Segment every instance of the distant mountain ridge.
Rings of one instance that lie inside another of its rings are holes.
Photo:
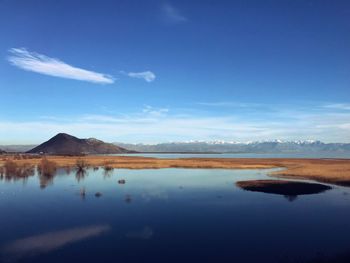
[[[137,144],[115,143],[122,147],[140,152],[207,152],[230,153],[312,153],[316,152],[343,153],[350,153],[350,143],[324,143],[320,141],[288,141],[275,140],[271,141],[241,142],[209,141],[200,141],[176,142],[153,144]]]
[[[71,135],[64,133],[60,133],[47,141],[32,149],[26,152],[29,153],[39,153],[50,154],[69,155],[92,154],[109,154],[128,153],[132,151],[126,149],[110,143],[106,143],[100,140],[94,138],[84,139],[80,139]]]
[[[25,152],[26,152],[32,149],[38,145],[0,145],[0,149],[8,153]]]
[[[320,141],[305,140],[287,141],[278,140],[247,142],[223,141],[215,140],[217,141],[198,141],[176,142],[149,144],[112,143],[116,146],[125,150],[121,152],[115,152],[119,150],[114,149],[113,152],[107,151],[107,153],[127,153],[131,151],[144,152],[206,152],[229,153],[318,153],[341,153],[350,154],[350,143],[324,143]],[[4,146],[0,146],[0,149],[6,152],[31,152],[36,149],[35,145],[6,145]],[[97,142],[104,142],[94,139],[81,139],[84,140],[88,140]],[[101,151],[90,151],[91,154],[96,153],[101,153]]]

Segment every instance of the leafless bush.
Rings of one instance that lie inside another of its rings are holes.
[[[114,163],[110,162],[105,162],[103,168],[106,172],[111,171],[115,168],[111,165]]]
[[[5,171],[4,167],[0,167],[0,179],[2,179],[5,173]]]
[[[83,171],[88,168],[89,165],[88,164],[84,159],[79,159],[76,161],[76,165],[75,165],[78,171]]]
[[[53,176],[56,172],[57,168],[57,164],[56,163],[45,158],[42,158],[41,162],[38,164],[37,169],[40,175],[49,176]]]
[[[18,167],[16,175],[18,177],[28,177],[34,175],[34,170],[35,170],[33,165],[26,163],[24,163],[24,164]]]

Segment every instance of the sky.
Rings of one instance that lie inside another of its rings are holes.
[[[83,138],[93,137],[111,142],[146,143],[198,140],[252,141],[263,140],[320,140],[326,142],[350,142],[350,1],[344,0],[219,0],[163,0],[138,1],[134,0],[97,1],[59,0],[0,0],[0,144],[36,144],[48,139],[61,131]]]

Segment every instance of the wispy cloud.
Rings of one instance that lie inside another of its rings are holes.
[[[162,7],[162,11],[164,19],[168,22],[171,23],[180,23],[187,22],[188,20],[185,16],[181,14],[179,10],[169,3],[164,3]]]
[[[262,106],[262,104],[254,103],[242,103],[238,102],[222,101],[216,101],[214,102],[198,102],[197,105],[213,107],[241,107],[239,108],[255,107]]]
[[[250,118],[250,114],[235,113],[230,110],[230,114],[213,113],[209,116],[200,112],[192,112],[185,114],[181,110],[150,106],[146,105],[140,111],[123,114],[66,116],[66,119],[51,119],[45,120],[41,119],[25,121],[12,121],[0,120],[0,144],[8,143],[37,143],[52,136],[58,132],[66,132],[81,137],[96,137],[111,142],[116,141],[137,143],[142,142],[147,143],[156,142],[194,140],[212,140],[249,141],[274,139],[289,140],[319,140],[327,142],[350,142],[350,113],[336,110],[320,109],[320,107],[311,108],[306,112],[304,108],[291,110],[287,107],[267,113],[257,110],[258,117]],[[30,141],[26,141],[28,134],[32,134]],[[24,141],[19,141],[21,137]]]
[[[147,82],[151,82],[155,80],[156,79],[156,75],[152,72],[151,71],[137,72],[126,72],[122,71],[120,72],[132,78],[144,79]]]
[[[114,83],[114,79],[109,75],[95,72],[75,67],[64,62],[58,59],[49,57],[35,52],[31,52],[24,48],[13,48],[8,51],[12,54],[8,57],[8,61],[13,65],[17,67],[25,70],[52,76],[71,79],[103,84],[109,84]]]
[[[324,106],[326,108],[340,110],[350,110],[350,104],[342,103],[337,103],[333,104],[328,104]]]
[[[147,105],[146,104],[143,110],[143,113],[145,113],[149,115],[154,117],[158,117],[165,116],[169,111],[169,109],[165,108],[157,108]]]

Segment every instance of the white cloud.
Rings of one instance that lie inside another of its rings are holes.
[[[151,82],[155,80],[156,76],[153,72],[149,71],[146,71],[142,72],[134,72],[124,73],[128,76],[134,78],[143,79],[147,82]]]
[[[336,103],[334,104],[330,104],[323,106],[326,108],[340,110],[350,110],[350,104],[340,103]]]
[[[8,51],[12,54],[8,57],[8,61],[13,65],[20,68],[25,70],[43,74],[58,77],[78,80],[91,82],[96,83],[105,84],[109,84],[114,83],[114,79],[110,76],[105,74],[95,72],[83,69],[72,66],[58,59],[49,57],[35,52],[31,52],[24,48],[13,48]]]
[[[170,23],[182,23],[188,21],[188,19],[179,12],[179,10],[170,4],[169,3],[165,3],[162,7],[162,9],[163,15],[166,21]]]
[[[217,107],[231,107],[242,108],[257,107],[264,106],[266,105],[255,103],[244,103],[228,101],[216,101],[214,102],[198,102],[197,104],[202,106]]]
[[[42,118],[30,119],[26,121],[10,121],[0,118],[0,144],[28,144],[41,142],[60,132],[66,132],[82,138],[94,137],[111,142],[115,141],[136,143],[140,142],[147,143],[175,141],[207,140],[249,141],[279,139],[284,140],[320,140],[326,142],[350,142],[350,112],[328,109],[321,104],[310,108],[298,107],[291,109],[289,105],[267,112],[257,109],[254,114],[231,111],[227,113],[209,111],[209,115],[202,111],[198,111],[178,109],[171,109],[146,105],[138,111],[129,113],[87,114],[61,117],[49,116]]]
[[[94,137],[112,142],[116,141],[137,143],[141,142],[146,143],[172,141],[205,140],[212,140],[249,141],[274,139],[291,140],[304,140],[313,139],[328,142],[350,142],[350,114],[321,111],[308,113],[301,111],[282,110],[266,118],[252,119],[240,114],[233,114],[229,116],[217,115],[206,116],[194,114],[177,114],[175,109],[157,108],[146,106],[139,112],[123,115],[93,115],[69,116],[65,119],[43,119],[24,121],[12,121],[0,120],[0,144],[38,143],[53,136],[59,132],[66,132],[79,137]]]
[[[146,104],[143,110],[142,109],[143,113],[145,113],[150,116],[157,117],[165,116],[169,111],[169,109],[165,108],[155,108],[151,106],[147,105]]]

